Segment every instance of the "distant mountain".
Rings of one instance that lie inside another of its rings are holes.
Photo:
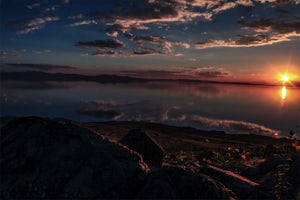
[[[139,82],[143,82],[147,81],[146,79],[136,78],[126,76],[110,75],[102,75],[104,74],[93,76],[75,74],[55,73],[51,73],[32,71],[28,71],[26,72],[1,72],[1,79],[4,80],[26,81],[56,81],[60,82],[67,81],[89,81],[103,83],[124,83]]]

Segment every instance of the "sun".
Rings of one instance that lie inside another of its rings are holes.
[[[289,81],[290,79],[289,75],[288,74],[284,74],[283,76],[282,74],[281,80],[285,83]]]

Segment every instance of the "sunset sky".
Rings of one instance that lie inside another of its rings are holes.
[[[300,80],[300,0],[239,0],[233,1],[213,0],[83,0],[2,0],[0,4],[0,63],[2,71],[12,71],[21,70],[91,74],[109,73],[150,78],[179,78],[202,79],[226,81],[261,81],[265,82],[278,81],[279,74],[286,73],[293,74],[293,79]]]

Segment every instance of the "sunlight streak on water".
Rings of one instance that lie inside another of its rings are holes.
[[[281,99],[284,100],[286,99],[287,95],[287,91],[286,86],[283,86],[281,89]]]

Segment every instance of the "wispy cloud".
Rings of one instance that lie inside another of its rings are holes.
[[[85,48],[89,48],[106,49],[104,50],[110,49],[121,48],[126,46],[125,43],[119,40],[115,39],[109,39],[105,40],[97,40],[93,41],[83,42],[82,41],[77,43],[76,46],[79,46]]]
[[[267,34],[242,35],[240,35],[236,38],[235,39],[223,40],[207,40],[200,42],[195,43],[195,48],[198,49],[214,48],[221,47],[236,47],[234,48],[241,47],[255,47],[260,46],[271,45],[277,43],[288,41],[290,41],[292,37],[300,36],[300,33],[296,32],[291,32],[289,33]]]
[[[46,23],[47,22],[51,22],[60,20],[60,17],[54,14],[48,13],[46,14],[41,14],[34,17],[30,19],[23,19],[14,21],[10,21],[9,24],[14,27],[20,28],[22,30],[17,31],[16,34],[27,34],[36,30],[43,28]]]

